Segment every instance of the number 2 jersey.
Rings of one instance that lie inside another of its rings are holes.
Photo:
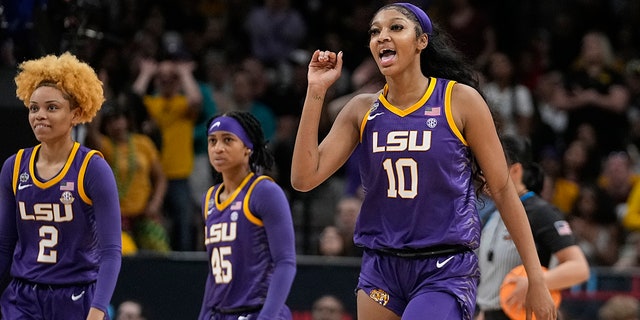
[[[420,100],[405,110],[398,109],[386,100],[387,86],[361,121],[361,141],[356,149],[360,167],[360,174],[365,197],[355,228],[354,241],[357,245],[372,249],[418,249],[441,245],[463,245],[473,249],[479,246],[480,226],[475,203],[475,189],[472,179],[471,151],[453,119],[451,111],[451,92],[455,82],[443,79],[430,78],[428,89]]]
[[[35,167],[40,146],[23,149],[5,161],[0,178],[0,199],[2,207],[0,214],[0,272],[4,273],[11,263],[11,277],[34,283],[56,285],[67,285],[97,282],[94,305],[106,309],[114,289],[120,267],[121,257],[121,238],[120,215],[117,191],[112,171],[107,163],[98,152],[75,143],[64,166],[53,178],[46,180],[39,178]]]
[[[205,243],[210,261],[202,309],[217,312],[227,313],[248,308],[262,308],[261,317],[274,319],[284,305],[295,275],[295,245],[292,218],[288,202],[281,188],[272,180],[266,176],[260,176],[250,173],[225,201],[219,201],[219,196],[225,185],[220,184],[212,187],[207,191],[204,199],[203,212],[206,223],[205,232]]]

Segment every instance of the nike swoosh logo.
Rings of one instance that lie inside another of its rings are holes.
[[[437,261],[436,264],[436,268],[441,268],[446,264],[452,259],[455,257],[453,256],[450,257],[443,261]]]
[[[72,293],[71,298],[73,301],[77,301],[84,295],[85,291],[82,291],[81,293],[77,295],[73,294]]]
[[[385,113],[382,112],[381,112],[371,115],[368,116],[367,120],[372,120],[376,117]]]
[[[22,190],[31,186],[32,186],[32,184],[28,184],[24,185],[20,184],[18,186],[18,190]]]

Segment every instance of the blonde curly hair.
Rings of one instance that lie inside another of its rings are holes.
[[[103,92],[102,82],[98,78],[94,70],[86,63],[79,60],[68,51],[59,56],[48,55],[41,58],[23,62],[19,66],[19,72],[14,79],[17,87],[16,92],[17,97],[29,108],[29,98],[37,88],[43,86],[52,86],[62,91],[69,99],[72,108],[79,107],[81,111],[78,123],[90,122],[100,109],[105,100]]]

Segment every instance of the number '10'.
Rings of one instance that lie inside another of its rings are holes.
[[[400,158],[393,163],[391,159],[387,159],[383,162],[383,166],[388,178],[388,185],[387,196],[391,198],[397,198],[398,196],[401,198],[412,199],[417,195],[418,175],[417,162],[411,158]],[[405,177],[405,173],[409,173],[409,177]]]

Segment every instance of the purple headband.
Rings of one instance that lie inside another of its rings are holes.
[[[225,116],[220,116],[213,121],[208,129],[208,136],[218,131],[224,131],[229,132],[237,136],[249,149],[253,149],[253,145],[245,130],[239,122],[235,119],[231,117]]]
[[[426,13],[420,8],[412,4],[403,2],[395,3],[395,4],[403,7],[407,9],[413,13],[416,17],[424,33],[430,35],[432,32],[432,23],[430,19]]]

